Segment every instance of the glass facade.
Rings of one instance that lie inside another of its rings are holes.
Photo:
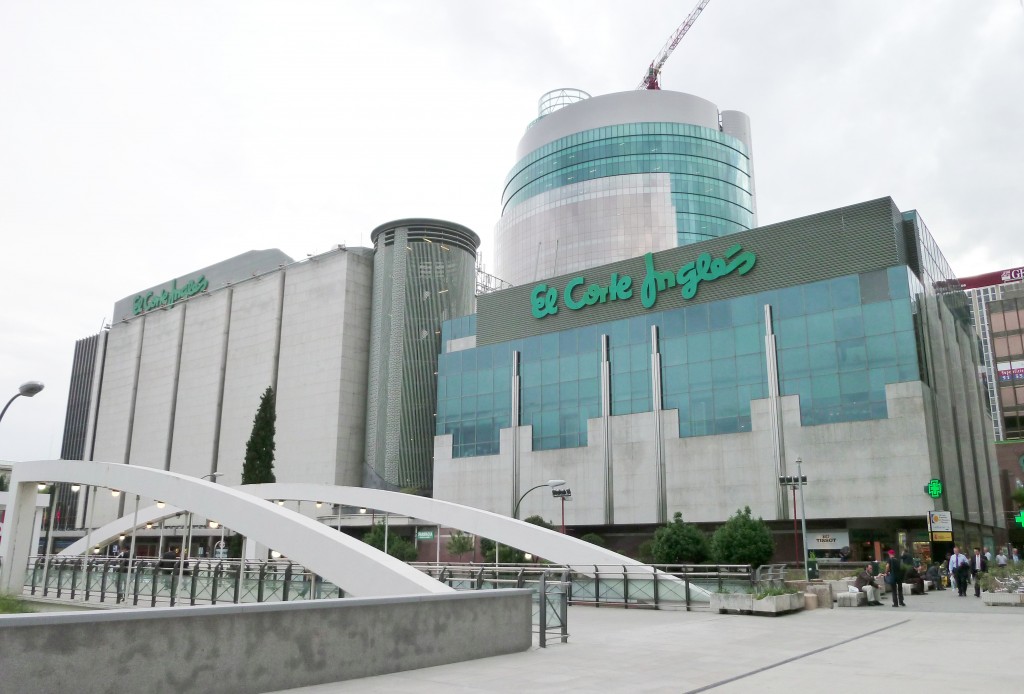
[[[754,224],[750,156],[743,142],[722,132],[695,125],[676,123],[631,123],[587,130],[553,141],[532,152],[515,166],[506,180],[502,201],[504,217],[512,207],[528,199],[557,188],[596,179],[634,174],[667,173],[671,183],[671,201],[675,209],[677,245],[684,245],[752,228]]]
[[[772,305],[782,395],[799,395],[803,426],[886,418],[886,384],[921,380],[911,294],[911,273],[905,265],[890,268],[660,312],[440,355],[438,371],[438,407],[436,433],[453,435],[453,457],[498,454],[499,430],[512,425],[512,353],[520,352],[520,425],[532,425],[535,451],[587,446],[587,420],[602,416],[601,365],[601,335],[609,335],[610,386],[608,395],[611,416],[652,411],[652,326],[658,326],[663,408],[677,410],[681,438],[751,431],[750,401],[768,396],[763,306]],[[453,338],[474,334],[475,316],[444,323],[443,334]]]
[[[475,304],[475,263],[479,237],[467,227],[439,220],[410,219],[379,226],[371,235],[375,247],[374,260],[373,316],[371,320],[370,353],[366,408],[367,416],[364,485],[372,488],[430,490],[432,483],[434,412],[437,362],[444,321],[473,312]]]

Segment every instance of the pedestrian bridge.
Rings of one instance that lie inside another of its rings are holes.
[[[11,498],[0,546],[3,564],[0,576],[0,591],[20,592],[25,582],[27,566],[32,550],[34,508],[38,483],[66,482],[112,489],[166,502],[165,508],[151,506],[90,531],[87,536],[60,554],[84,554],[92,544],[105,544],[136,527],[187,511],[214,519],[251,540],[277,550],[353,596],[366,597],[450,592],[451,588],[375,548],[271,501],[284,499],[364,507],[415,518],[478,535],[566,566],[621,565],[636,571],[654,573],[654,569],[628,557],[559,533],[494,513],[449,502],[381,490],[302,483],[283,483],[230,487],[176,473],[144,467],[102,462],[53,460],[15,463],[12,467]]]

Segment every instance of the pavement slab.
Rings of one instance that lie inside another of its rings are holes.
[[[877,607],[808,610],[778,617],[716,614],[708,611],[647,610],[585,607],[570,607],[568,644],[550,640],[547,649],[535,647],[521,653],[349,681],[288,690],[293,693],[314,694],[396,692],[647,692],[712,693],[795,692],[814,685],[832,694],[864,691],[886,681],[903,680],[916,691],[931,691],[932,685],[945,689],[950,681],[971,682],[971,674],[984,673],[978,691],[1007,692],[1024,690],[1018,666],[1024,625],[1024,607],[987,607],[971,593],[962,599],[950,590],[906,597],[907,607],[893,609],[890,602]]]

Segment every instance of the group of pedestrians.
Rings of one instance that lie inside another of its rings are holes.
[[[885,583],[890,586],[894,608],[901,607],[906,607],[903,588],[903,584],[911,570],[920,581],[923,590],[923,580],[909,561],[909,556],[897,557],[894,550],[889,550],[884,576]],[[874,567],[870,562],[865,568],[855,579],[854,586],[857,590],[865,593],[867,597],[867,604],[874,606],[883,605],[878,599],[879,587],[874,576]]]
[[[976,547],[972,557],[962,553],[956,545],[943,566],[938,563],[926,569],[917,567],[907,552],[900,558],[891,548],[887,553],[888,558],[882,576],[892,595],[892,607],[905,607],[904,583],[911,585],[911,594],[925,595],[925,580],[931,580],[938,590],[943,590],[941,573],[948,573],[950,585],[956,588],[960,597],[966,597],[968,585],[973,581],[975,597],[981,597],[980,576],[988,571],[993,557],[989,551]],[[870,563],[856,577],[853,588],[866,594],[869,605],[882,605],[878,598],[880,587],[876,581],[874,566]],[[996,565],[1000,567],[1021,562],[1019,550],[1014,548],[1010,554],[1002,548],[995,558]]]
[[[975,589],[975,597],[981,597],[980,575],[988,571],[991,554],[987,549],[983,554],[979,547],[974,547],[974,554],[971,558],[960,552],[956,545],[948,562],[948,573],[952,584],[956,586],[960,598],[966,596],[968,584],[973,580]],[[1002,550],[997,557],[997,566],[1005,566],[1010,560]],[[1013,549],[1013,562],[1020,562],[1018,550]]]

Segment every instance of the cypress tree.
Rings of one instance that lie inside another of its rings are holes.
[[[276,481],[273,469],[275,445],[276,399],[273,388],[269,386],[261,397],[259,406],[254,419],[252,431],[246,446],[245,458],[242,471],[242,484],[250,484],[271,483]]]

